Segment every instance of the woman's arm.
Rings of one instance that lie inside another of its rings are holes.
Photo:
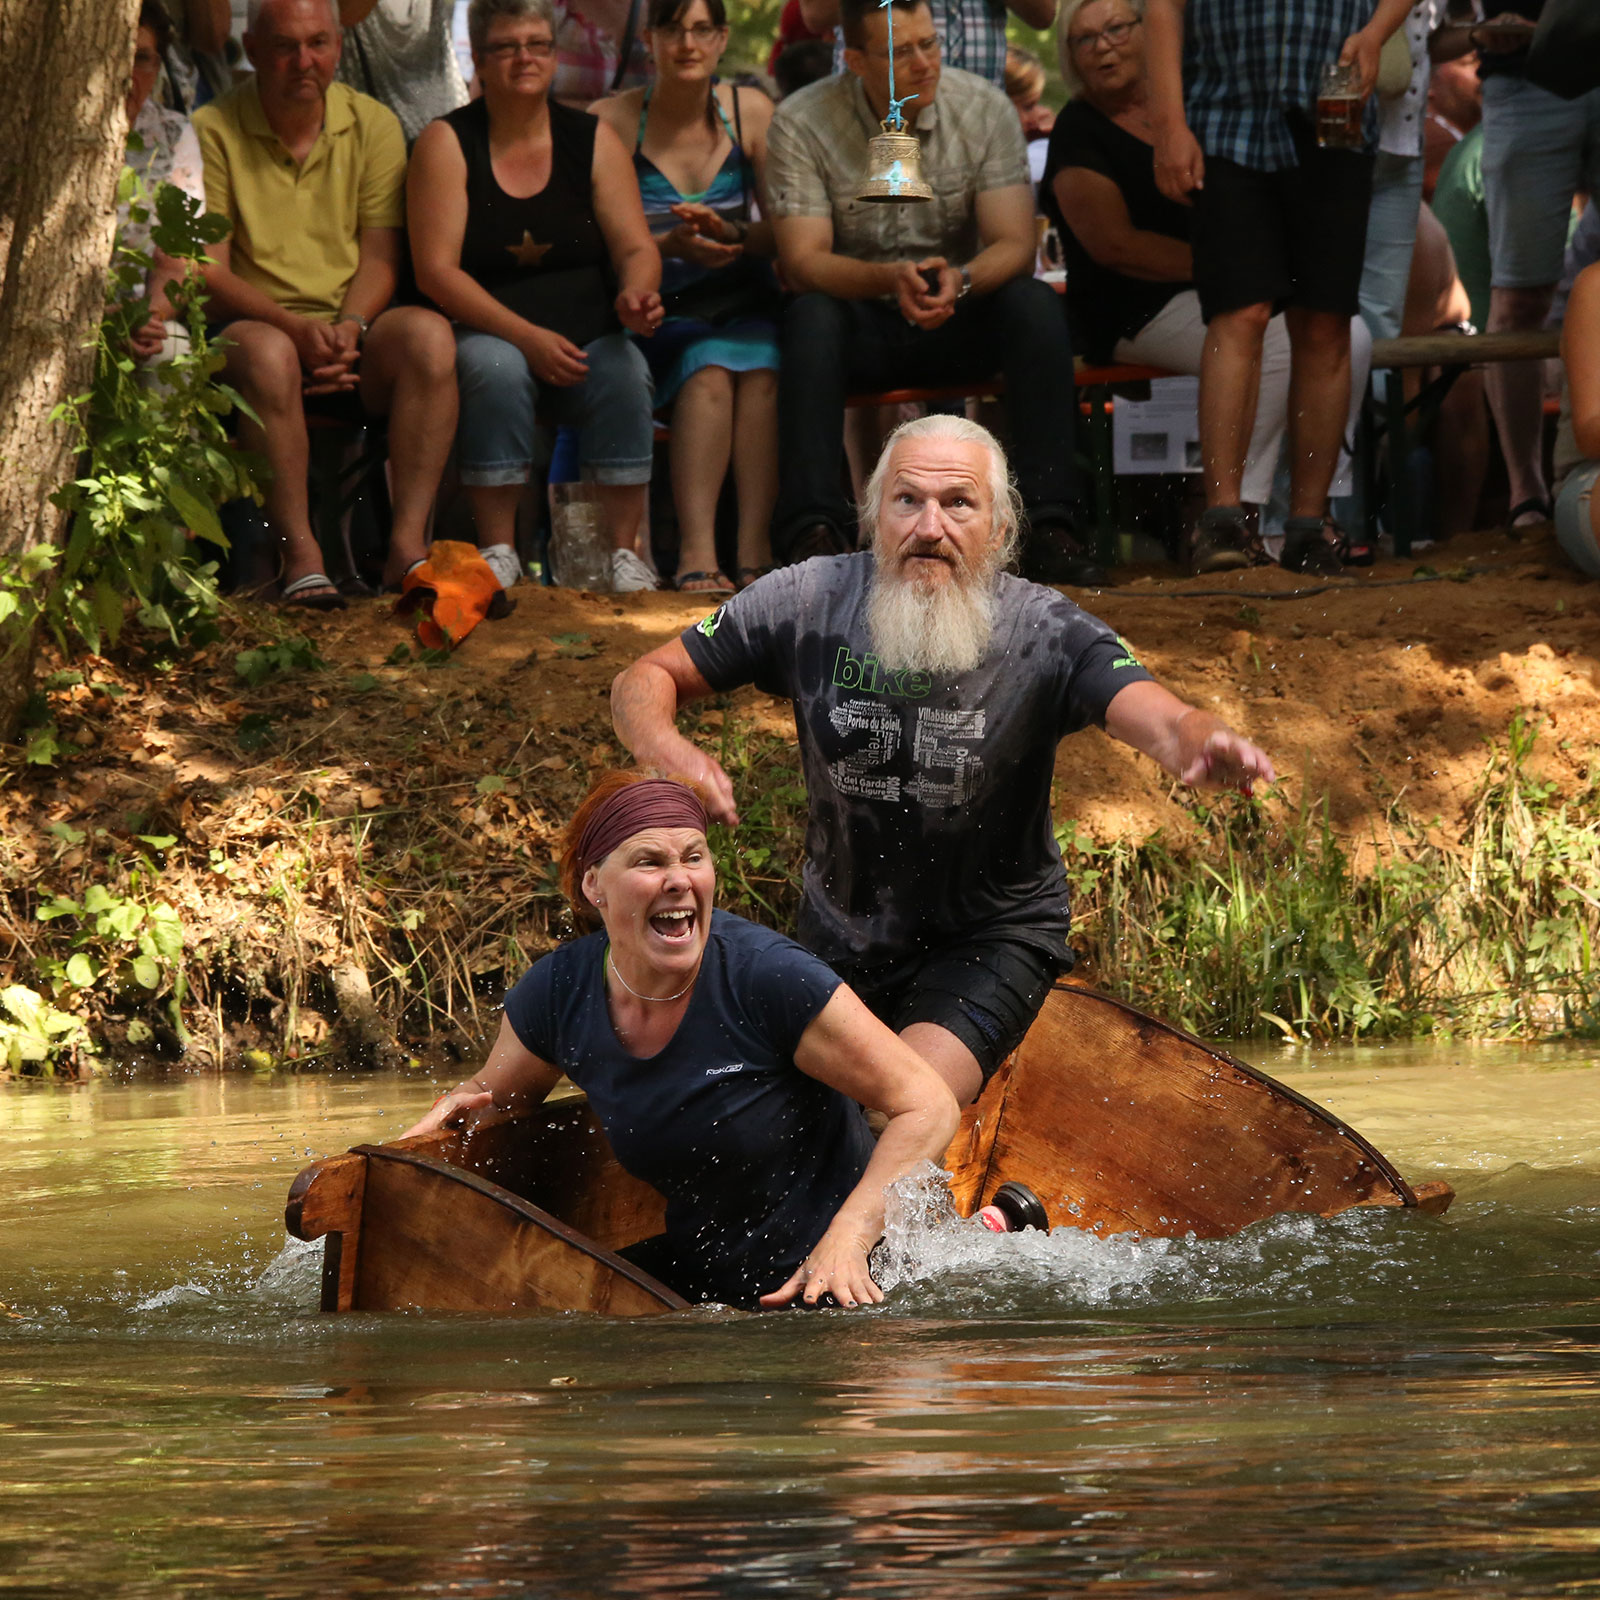
[[[1086,167],[1065,167],[1057,173],[1051,186],[1065,222],[1090,257],[1100,266],[1141,281],[1188,283],[1192,278],[1192,250],[1187,242],[1134,226],[1122,191],[1109,176]]]
[[[737,98],[744,139],[744,148],[754,170],[756,191],[761,217],[749,225],[742,242],[748,252],[767,257],[774,257],[776,248],[766,194],[767,135],[774,109],[767,96],[756,89],[743,89],[736,86],[733,91]]]
[[[842,985],[803,1034],[794,1061],[801,1071],[889,1118],[863,1176],[795,1275],[761,1300],[762,1306],[777,1307],[800,1295],[811,1305],[826,1291],[843,1307],[883,1300],[868,1270],[868,1254],[884,1229],[884,1189],[924,1160],[940,1161],[960,1126],[960,1112],[952,1093],[938,1073],[869,1011],[851,989]]]
[[[519,350],[537,379],[562,387],[582,382],[588,371],[582,349],[556,333],[530,323],[503,306],[459,265],[468,218],[466,161],[453,128],[439,120],[426,127],[414,147],[407,175],[407,214],[414,269],[418,285],[451,320],[502,338]]]
[[[1600,262],[1586,268],[1578,275],[1570,295],[1563,331],[1562,346],[1569,387],[1575,443],[1586,459],[1600,459]]]
[[[626,327],[642,336],[652,333],[663,317],[660,295],[661,258],[646,221],[631,157],[612,128],[602,120],[596,131],[592,172],[594,213],[607,245],[618,280],[617,312]]]
[[[525,1049],[507,1018],[503,1017],[497,1039],[481,1071],[437,1099],[427,1114],[401,1136],[407,1138],[431,1133],[470,1113],[490,1108],[512,1112],[523,1112],[542,1102],[561,1079],[560,1070]]]

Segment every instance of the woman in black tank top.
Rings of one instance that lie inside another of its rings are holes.
[[[613,541],[613,578],[616,589],[654,588],[654,576],[635,550],[644,520],[652,451],[651,386],[647,364],[622,330],[648,336],[661,319],[659,254],[649,234],[631,161],[616,136],[592,116],[549,100],[554,69],[554,18],[548,0],[514,0],[488,18],[474,17],[472,46],[484,97],[429,125],[416,144],[408,180],[408,225],[418,284],[455,323],[461,407],[457,458],[485,557],[508,588],[519,571],[514,549],[516,509],[534,462],[535,412],[579,427],[584,474],[599,485]]]

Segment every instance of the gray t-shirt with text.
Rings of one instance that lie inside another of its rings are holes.
[[[810,808],[799,938],[825,960],[877,965],[974,937],[1004,936],[1066,958],[1070,913],[1068,889],[1054,836],[1050,800],[1056,743],[1065,735],[1102,720],[1119,690],[1149,677],[1114,631],[1053,590],[1002,574],[989,650],[975,670],[950,679],[884,669],[872,652],[866,620],[872,555],[818,558],[769,574],[681,635],[695,665],[715,691],[749,683],[793,702]]]

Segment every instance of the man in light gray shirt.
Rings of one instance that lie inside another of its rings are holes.
[[[842,489],[844,400],[851,393],[985,381],[1003,373],[1012,457],[1028,523],[1021,562],[1027,575],[1049,581],[1092,583],[1100,578],[1076,540],[1079,488],[1072,443],[1075,406],[1070,343],[1058,296],[1032,276],[1035,247],[1034,201],[1020,124],[1006,96],[970,72],[941,68],[939,42],[927,0],[894,0],[894,79],[934,199],[923,202],[864,202],[855,198],[865,176],[868,144],[889,109],[889,15],[875,0],[841,0],[847,73],[812,85],[782,102],[769,132],[767,189],[784,277],[797,294],[784,315],[779,395],[780,482],[772,545],[781,561],[840,552],[853,544],[852,520]]]

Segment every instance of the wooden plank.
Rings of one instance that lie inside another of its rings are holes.
[[[1090,990],[1061,985],[1052,993],[1014,1059],[1012,1081],[981,1192],[987,1197],[1004,1180],[1022,1181],[1041,1196],[1053,1225],[1076,1226],[1107,1234],[1220,1236],[1282,1211],[1328,1213],[1382,1197],[1407,1205],[1416,1203],[1403,1179],[1365,1140],[1316,1105],[1220,1051]]]
[[[353,1153],[319,1161],[300,1171],[291,1188],[285,1210],[285,1228],[292,1237],[309,1241],[331,1233],[359,1230],[366,1159]]]
[[[604,1250],[546,1212],[477,1174],[464,1172],[432,1157],[369,1145],[359,1152],[369,1158],[360,1256],[354,1300],[357,1309],[505,1310],[580,1309],[619,1315],[642,1315],[683,1308],[687,1303],[648,1274]]]
[[[1419,366],[1426,367],[1554,358],[1560,354],[1560,331],[1540,329],[1530,331],[1465,334],[1459,333],[1436,333],[1373,341],[1372,366],[1376,369]]]
[[[1013,1056],[1001,1064],[977,1100],[964,1109],[960,1129],[944,1156],[944,1165],[950,1171],[952,1197],[957,1211],[964,1216],[971,1216],[982,1203],[979,1197],[986,1189],[988,1176],[996,1134],[1001,1122],[1012,1078]]]
[[[666,1201],[655,1189],[622,1169],[585,1097],[575,1094],[548,1103],[525,1115],[513,1118],[502,1112],[478,1118],[467,1127],[422,1140],[402,1141],[383,1147],[438,1159],[491,1180],[613,1251],[663,1231]]]

